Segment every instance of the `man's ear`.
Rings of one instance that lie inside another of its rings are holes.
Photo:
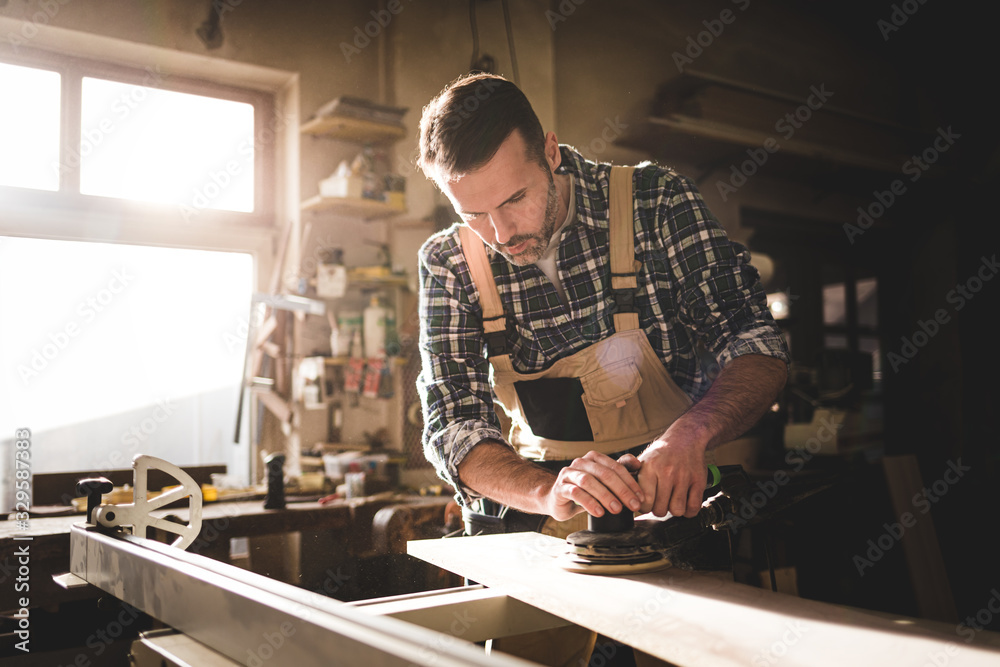
[[[549,164],[550,170],[554,173],[561,163],[561,153],[557,138],[554,132],[550,132],[545,135],[544,151],[546,160]]]

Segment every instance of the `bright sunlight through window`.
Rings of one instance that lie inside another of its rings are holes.
[[[60,74],[51,71],[0,63],[0,175],[0,185],[55,191],[59,190],[60,94],[61,83]]]
[[[134,453],[160,455],[182,465],[207,462],[226,462],[239,469],[239,449],[232,444],[246,342],[253,273],[253,260],[249,254],[98,243],[0,237],[0,311],[11,325],[0,327],[0,403],[0,426],[12,433],[15,423],[29,425],[36,439],[32,465],[35,471],[128,467]]]
[[[77,156],[69,155],[81,165],[80,185],[82,194],[173,204],[179,206],[188,221],[205,208],[251,213],[254,209],[254,110],[251,104],[159,89],[160,76],[149,72],[145,86],[85,77],[82,82],[81,142]]]

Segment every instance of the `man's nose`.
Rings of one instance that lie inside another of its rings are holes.
[[[495,239],[498,244],[503,245],[507,243],[515,234],[515,230],[514,226],[504,213],[498,211],[490,214],[490,219],[494,232]]]

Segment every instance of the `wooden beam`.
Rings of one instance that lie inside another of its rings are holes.
[[[743,666],[751,664],[834,666],[849,664],[947,664],[951,667],[970,665],[996,665],[1000,659],[1000,643],[995,632],[979,631],[973,643],[966,643],[953,631],[935,631],[906,620],[899,622],[879,616],[726,581],[704,574],[673,569],[618,577],[571,573],[557,567],[556,558],[565,548],[564,540],[531,532],[496,535],[409,542],[408,553],[483,584],[540,609],[677,665]]]
[[[274,416],[282,423],[289,423],[291,419],[292,409],[286,400],[282,398],[273,391],[268,389],[252,388],[252,394],[257,397]]]
[[[897,522],[902,520],[904,533],[900,539],[908,563],[911,581],[921,615],[926,618],[946,622],[957,622],[958,615],[931,514],[926,511],[919,511],[913,500],[922,496],[929,509],[929,503],[924,495],[924,486],[916,457],[912,455],[884,456],[883,465],[888,488]]]

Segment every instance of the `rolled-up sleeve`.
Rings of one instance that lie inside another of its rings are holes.
[[[695,186],[685,177],[676,178],[669,195],[664,198],[665,222],[660,230],[667,248],[678,297],[678,317],[723,367],[734,358],[747,354],[758,354],[778,358],[788,364],[790,360],[786,343],[769,310],[757,269],[750,264],[750,254],[746,248],[729,240],[723,228],[707,208]]]
[[[419,344],[422,366],[417,382],[424,415],[423,447],[426,458],[433,464],[438,475],[456,489],[458,501],[467,505],[477,494],[463,485],[458,473],[458,467],[472,448],[486,438],[506,443],[497,418],[489,377],[489,361],[484,357],[481,314],[468,271],[454,235],[438,235],[429,240],[420,250],[419,263],[420,296],[419,309],[421,326]]]

